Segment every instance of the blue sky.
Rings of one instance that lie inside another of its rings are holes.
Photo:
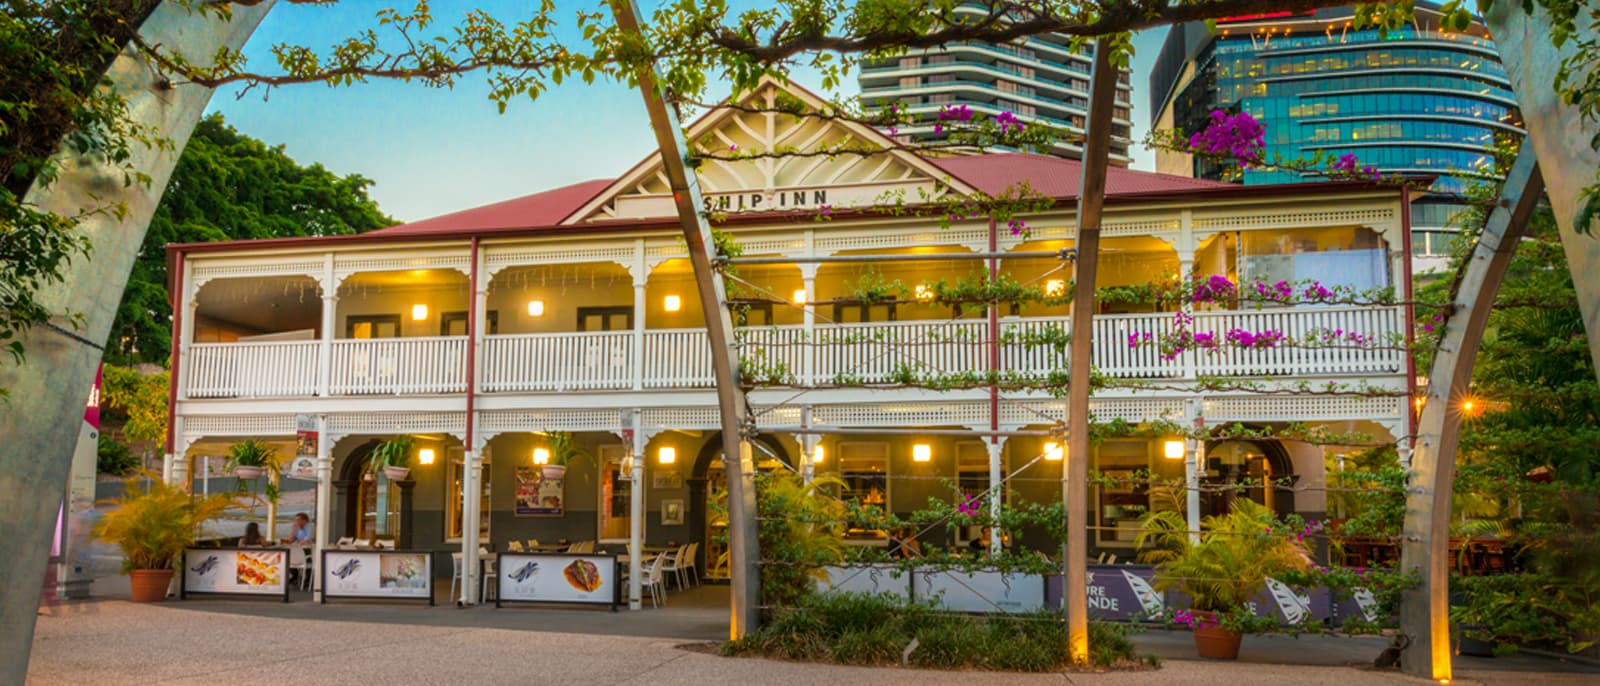
[[[308,84],[237,95],[237,89],[218,91],[210,106],[242,132],[287,149],[287,153],[303,164],[318,162],[338,173],[359,173],[376,181],[370,192],[385,212],[403,221],[411,221],[585,180],[619,175],[654,149],[647,118],[638,93],[616,83],[569,81],[531,101],[515,101],[501,115],[490,101],[481,75],[468,75],[449,90],[430,89],[418,83],[374,82],[339,88]],[[410,6],[406,1],[345,0],[329,8],[280,3],[265,20],[245,49],[257,70],[272,69],[270,46],[284,41],[323,49],[359,26],[370,26],[377,8]],[[1137,35],[1133,67],[1134,140],[1142,139],[1148,116],[1147,76],[1166,29]],[[438,0],[432,4],[437,26],[451,27],[466,10],[478,7],[507,22],[529,14],[534,2],[457,2]],[[596,3],[560,3],[558,14],[566,25],[578,10],[595,10]],[[1136,148],[1134,167],[1149,169],[1152,164],[1150,153]],[[817,80],[799,72],[796,81],[815,90]],[[566,40],[580,46],[575,27],[565,26]],[[852,82],[843,95],[856,93]]]

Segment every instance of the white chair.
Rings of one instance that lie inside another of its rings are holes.
[[[459,550],[451,553],[453,570],[452,575],[450,594],[449,598],[452,602],[456,602],[460,599],[457,590],[462,581],[462,554]]]
[[[681,563],[685,556],[688,545],[683,545],[662,554],[658,558],[666,558],[662,571],[666,573],[671,573],[676,580],[680,590],[686,588],[684,572],[685,569]]]
[[[309,549],[298,546],[290,546],[289,551],[289,564],[291,575],[298,573],[298,580],[302,591],[309,590],[313,571],[312,556]]]
[[[677,566],[689,573],[692,584],[696,586],[700,585],[700,580],[698,576],[698,569],[697,558],[699,547],[699,543],[695,542],[687,545],[686,550],[677,561]]]
[[[665,596],[666,592],[663,574],[663,567],[666,555],[657,555],[651,564],[645,583],[650,591],[653,607],[659,607],[665,604]]]
[[[371,539],[362,539],[355,542],[355,549],[360,550],[368,550],[374,548],[374,541]]]
[[[487,549],[480,548],[480,562],[481,566],[480,587],[480,604],[485,604],[490,598],[489,588],[491,584],[495,587],[493,596],[497,596],[498,588],[497,559],[488,553]]]

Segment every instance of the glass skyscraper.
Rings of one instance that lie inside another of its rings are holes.
[[[1436,175],[1431,192],[1412,205],[1413,254],[1424,258],[1448,253],[1448,235],[1444,230],[1470,177],[1492,166],[1487,149],[1497,141],[1521,139],[1521,119],[1496,48],[1481,25],[1473,25],[1465,34],[1439,31],[1437,5],[1418,2],[1414,24],[1386,32],[1353,28],[1352,7],[1240,17],[1219,22],[1215,35],[1202,24],[1174,25],[1167,37],[1150,78],[1153,129],[1175,129],[1186,135],[1203,128],[1212,110],[1247,111],[1265,124],[1267,150],[1289,159],[1307,159],[1320,150],[1335,157],[1348,154],[1386,174]],[[1317,176],[1279,170],[1238,170],[1180,153],[1157,151],[1157,171],[1252,184],[1316,180]]]
[[[1093,44],[1074,50],[1066,36],[1041,35],[998,46],[972,42],[950,44],[863,64],[858,76],[862,101],[868,108],[892,102],[925,119],[946,107],[967,105],[971,110],[992,116],[1009,111],[1025,122],[1042,122],[1068,130],[1071,134],[1049,151],[1058,156],[1081,158],[1081,147],[1075,138],[1082,135],[1087,115]],[[1120,71],[1113,114],[1110,164],[1127,167],[1131,142],[1131,88],[1128,69]],[[904,142],[921,142],[936,138],[931,124],[901,127],[892,134]],[[974,3],[957,11],[979,16],[985,11]]]

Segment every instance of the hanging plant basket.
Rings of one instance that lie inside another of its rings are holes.
[[[261,467],[255,466],[237,466],[234,470],[236,477],[242,480],[253,480],[261,477],[265,470]]]
[[[405,480],[409,473],[410,468],[406,467],[387,466],[383,467],[384,474],[389,480],[394,481]]]
[[[551,480],[558,480],[563,479],[567,469],[567,465],[552,464],[540,465],[541,473],[544,479]]]

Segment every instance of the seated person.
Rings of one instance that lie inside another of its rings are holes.
[[[982,554],[987,553],[990,547],[992,539],[992,531],[990,527],[983,527],[980,536],[969,541],[969,548],[975,552]]]
[[[281,543],[294,545],[309,546],[313,540],[313,533],[308,515],[304,513],[297,513],[294,517],[294,522],[289,537],[283,539]]]
[[[891,558],[896,559],[912,559],[922,557],[920,544],[910,527],[903,527],[890,532],[888,543],[888,551]]]
[[[239,547],[265,547],[267,542],[261,533],[258,522],[248,522],[244,536],[239,539],[238,544]]]

